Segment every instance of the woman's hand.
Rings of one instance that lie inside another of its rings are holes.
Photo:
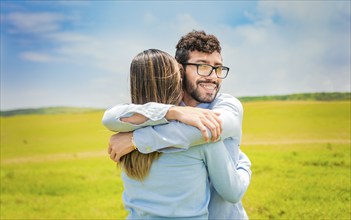
[[[108,153],[110,154],[110,157],[113,161],[118,162],[119,162],[120,158],[125,155],[135,150],[134,146],[132,142],[133,133],[131,132],[121,132],[111,136],[108,149]]]
[[[193,126],[198,128],[201,132],[207,142],[209,142],[209,136],[206,127],[210,130],[212,137],[213,142],[218,140],[222,132],[222,126],[221,121],[219,117],[220,113],[215,112],[211,110],[192,107],[174,106],[169,109],[166,115],[166,120],[177,120],[185,124]]]

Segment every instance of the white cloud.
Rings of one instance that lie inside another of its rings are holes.
[[[21,58],[28,61],[39,62],[51,62],[57,60],[56,58],[50,55],[42,53],[34,52],[22,52],[20,55]]]
[[[43,37],[44,37],[52,41],[64,43],[84,42],[88,42],[95,41],[95,39],[90,36],[74,32],[61,31],[59,32],[54,32],[43,35]]]
[[[344,1],[273,1],[259,1],[258,10],[261,15],[265,17],[273,17],[278,16],[278,19],[282,19],[286,22],[293,23],[304,26],[305,25],[318,27],[320,25],[329,25],[331,22],[338,21],[339,18],[343,16],[350,16],[350,2]]]
[[[4,16],[3,21],[4,21],[12,26],[11,31],[15,33],[21,32],[28,33],[44,33],[56,31],[60,29],[60,22],[67,20],[67,19],[63,14],[57,13],[50,13],[46,12],[36,13],[28,13],[16,12],[14,13],[10,13]]]

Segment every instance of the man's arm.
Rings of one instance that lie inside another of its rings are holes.
[[[204,156],[208,171],[211,182],[218,193],[222,198],[230,202],[235,203],[239,202],[241,200],[247,189],[251,178],[251,173],[246,171],[238,168],[234,163],[222,141],[218,142],[209,144],[205,146]]]
[[[251,162],[250,160],[245,153],[243,153],[239,148],[239,159],[238,159],[236,168],[237,170],[241,170],[241,172],[246,172],[247,174],[248,175],[243,174],[241,175],[246,188],[245,191],[246,191],[250,183],[252,173],[251,168]]]
[[[231,95],[227,94],[219,94],[209,107],[209,109],[210,109],[216,112],[220,113],[220,118],[222,122],[222,129],[223,131],[221,135],[221,140],[225,139],[229,137],[241,137],[242,133],[243,108],[243,107],[240,101],[236,98]]]

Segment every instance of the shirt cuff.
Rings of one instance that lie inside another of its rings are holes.
[[[170,108],[174,106],[175,105],[163,104],[152,102],[148,103],[143,105],[143,106],[136,109],[135,112],[143,115],[153,121],[158,121],[165,118],[165,116]]]

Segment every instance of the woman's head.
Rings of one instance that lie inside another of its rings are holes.
[[[182,96],[181,67],[173,57],[167,53],[156,49],[149,49],[138,54],[133,60],[131,64],[130,71],[131,101],[135,104],[144,104],[148,102],[154,102],[177,105],[180,103]]]
[[[131,95],[132,103],[137,104],[144,104],[148,102],[156,102],[160,103],[178,105],[182,98],[182,78],[181,74],[182,68],[172,56],[162,51],[154,49],[149,49],[138,54],[132,61],[130,69],[130,77]],[[136,150],[120,158],[120,163],[127,175],[132,178],[139,180],[143,180],[148,174],[151,168],[153,161],[159,158],[160,153],[156,152],[148,154],[141,154]]]

